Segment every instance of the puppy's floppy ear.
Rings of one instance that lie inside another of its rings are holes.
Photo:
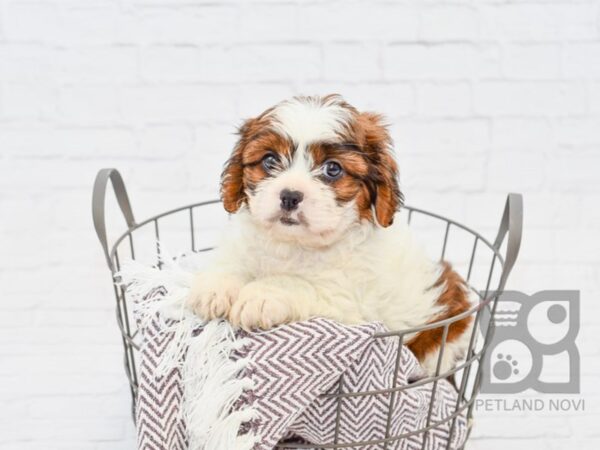
[[[243,174],[244,170],[243,163],[243,153],[251,135],[251,129],[256,125],[257,119],[249,119],[238,130],[239,139],[230,157],[224,167],[221,177],[221,196],[225,210],[230,213],[235,213],[247,199],[244,189],[244,180]]]
[[[384,227],[388,227],[393,223],[394,215],[403,203],[403,195],[400,190],[398,179],[398,166],[391,152],[391,138],[381,116],[373,113],[360,113],[359,119],[365,134],[365,142],[373,167],[373,189],[371,201],[374,209],[377,222]]]
[[[403,195],[399,188],[398,177],[398,169],[397,164],[387,147],[381,154],[380,173],[380,180],[377,186],[375,205],[375,213],[379,224],[384,227],[390,226],[393,222],[395,214],[403,203]]]

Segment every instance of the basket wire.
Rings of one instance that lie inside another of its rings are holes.
[[[344,383],[343,374],[338,381],[336,392],[323,395],[337,398],[335,429],[333,442],[317,447],[324,449],[349,448],[359,449],[368,446],[379,446],[385,450],[391,448],[401,440],[418,434],[422,435],[422,448],[426,448],[429,431],[451,421],[446,449],[450,447],[455,432],[457,417],[466,411],[470,435],[473,412],[482,379],[483,360],[493,333],[493,326],[497,303],[519,252],[522,229],[522,197],[518,194],[509,194],[496,238],[493,244],[479,233],[453,220],[415,207],[403,206],[406,221],[410,226],[416,216],[426,217],[442,224],[443,238],[440,260],[448,258],[447,252],[449,240],[455,230],[460,230],[472,238],[471,249],[462,275],[478,300],[470,310],[456,316],[440,321],[409,329],[388,331],[374,335],[374,339],[393,338],[399,342],[391,388],[358,392],[347,392],[343,390]],[[206,252],[213,249],[209,246],[198,248],[194,212],[221,202],[214,200],[196,203],[167,211],[136,224],[122,178],[116,169],[102,169],[98,173],[94,187],[92,206],[94,225],[111,273],[116,303],[116,317],[124,349],[124,365],[132,400],[132,413],[135,420],[135,404],[138,387],[136,353],[139,349],[138,332],[131,320],[125,289],[118,282],[117,274],[121,267],[122,254],[127,253],[129,259],[136,259],[135,235],[141,230],[150,228],[156,243],[154,251],[155,265],[161,267],[161,249],[158,243],[161,238],[161,221],[168,217],[178,216],[184,220],[189,236],[189,250],[193,252]],[[341,401],[344,397],[385,395],[390,397],[385,435],[383,439],[355,442],[339,442],[341,423]],[[442,328],[442,338],[435,371],[433,375],[407,385],[396,386],[400,365],[401,348],[407,337],[427,329]],[[395,403],[402,392],[431,383],[431,396],[425,427],[397,435],[391,435],[392,414]],[[466,355],[455,367],[444,372],[440,371],[447,340],[449,327],[455,322],[468,316],[473,316],[473,324]],[[108,245],[105,220],[105,197],[108,181],[112,183],[116,198],[127,225],[127,230],[118,237],[112,246]],[[439,421],[431,420],[437,385],[443,379],[456,380],[457,375],[461,377],[456,384],[457,398],[453,413]],[[477,289],[472,280],[477,260],[482,258],[481,253],[485,251],[490,259],[488,274],[484,278],[484,289]],[[314,449],[315,445],[293,442],[280,442],[276,448]],[[480,330],[481,315],[485,309],[491,315],[484,330]],[[505,254],[500,253],[505,241]],[[483,340],[478,343],[479,334]]]

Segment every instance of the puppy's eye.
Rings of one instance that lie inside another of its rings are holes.
[[[262,161],[262,165],[264,169],[266,172],[270,172],[275,169],[279,161],[279,159],[276,155],[272,153],[268,153],[263,157]]]
[[[342,166],[338,162],[334,161],[327,161],[323,166],[323,174],[327,180],[335,180],[341,177],[343,173]]]

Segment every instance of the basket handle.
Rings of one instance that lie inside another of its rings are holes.
[[[507,198],[503,214],[496,238],[494,242],[494,247],[499,250],[506,236],[508,235],[506,254],[504,260],[504,265],[500,280],[499,289],[502,290],[515,263],[519,252],[522,238],[523,220],[523,198],[521,194],[514,193],[510,193]]]
[[[93,189],[92,202],[92,215],[95,229],[99,240],[104,252],[107,263],[110,269],[113,270],[113,266],[111,260],[108,245],[105,218],[105,202],[107,183],[111,181],[116,198],[129,230],[135,225],[135,222],[127,192],[122,178],[118,170],[111,168],[104,168],[99,171],[96,177]]]

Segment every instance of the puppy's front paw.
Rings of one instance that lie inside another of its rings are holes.
[[[225,317],[229,312],[233,303],[237,300],[240,290],[243,285],[243,281],[238,276],[225,273],[214,273],[208,272],[195,275],[190,294],[186,305],[195,313],[206,320],[211,320],[215,318]]]
[[[244,286],[239,293],[239,297],[232,307],[228,316],[230,322],[234,325],[242,328],[247,331],[259,328],[265,330],[294,320],[294,311],[290,302],[286,297],[286,292],[282,289],[260,281],[254,281]]]

